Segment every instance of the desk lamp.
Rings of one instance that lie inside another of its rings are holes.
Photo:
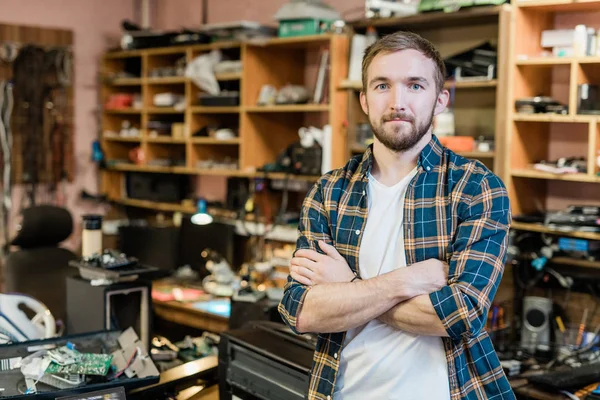
[[[205,225],[209,224],[213,222],[213,218],[207,211],[207,204],[205,199],[199,199],[197,203],[197,211],[191,218],[191,223],[198,225]]]

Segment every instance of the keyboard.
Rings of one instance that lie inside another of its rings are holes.
[[[538,375],[534,375],[527,378],[530,383],[556,389],[579,389],[593,383],[600,382],[600,363],[593,363],[578,367],[562,370],[553,371]]]

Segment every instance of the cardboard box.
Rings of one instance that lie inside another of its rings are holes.
[[[171,134],[173,138],[184,138],[186,135],[185,124],[183,123],[173,123],[171,127]]]

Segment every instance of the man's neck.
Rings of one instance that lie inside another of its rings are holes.
[[[375,138],[373,146],[373,154],[374,160],[371,173],[375,179],[386,186],[392,186],[399,182],[411,172],[417,165],[419,157],[424,147],[428,144],[433,135],[430,130],[417,144],[410,149],[402,152],[394,152],[386,147]]]

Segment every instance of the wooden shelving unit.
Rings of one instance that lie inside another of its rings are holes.
[[[514,221],[511,226],[514,229],[526,231],[543,233],[568,237],[595,240],[600,240],[600,233],[587,232],[577,231],[569,231],[552,229],[541,224],[530,223],[526,223]]]
[[[504,146],[501,133],[505,131],[505,84],[506,68],[509,45],[508,37],[511,9],[509,5],[467,8],[452,13],[438,12],[424,13],[406,17],[364,20],[351,23],[357,33],[363,33],[368,26],[374,26],[380,35],[402,30],[413,31],[430,40],[438,49],[443,58],[475,47],[487,40],[498,48],[497,78],[489,81],[449,81],[444,85],[447,89],[455,91],[453,109],[455,116],[456,135],[471,136],[476,139],[482,136],[494,140],[495,151],[485,153],[474,151],[462,153],[467,157],[480,160],[497,174],[502,175]],[[346,91],[354,93],[349,99],[348,155],[362,152],[365,147],[355,143],[357,139],[356,125],[369,122],[361,109],[358,94],[362,89],[362,83],[344,80],[338,87],[338,91]]]
[[[279,38],[241,43],[231,42],[107,53],[102,60],[102,98],[104,102],[113,93],[137,93],[142,99],[143,109],[103,110],[101,123],[104,131],[119,132],[125,120],[140,131],[142,136],[133,138],[114,135],[102,135],[102,144],[108,167],[102,178],[104,190],[110,199],[126,205],[163,211],[185,211],[181,207],[128,199],[125,188],[125,175],[134,172],[231,177],[268,177],[272,179],[285,179],[285,174],[255,172],[260,168],[274,161],[287,146],[298,140],[298,129],[303,126],[329,124],[333,127],[332,159],[333,169],[346,163],[346,139],[343,126],[347,116],[347,93],[335,91],[347,74],[349,36],[327,34],[293,38]],[[201,106],[197,101],[200,90],[191,79],[183,76],[163,77],[153,73],[156,68],[173,67],[182,60],[188,63],[198,56],[218,48],[232,59],[239,59],[243,65],[241,73],[220,73],[215,76],[223,89],[240,91],[240,105],[219,107]],[[312,104],[259,106],[257,102],[262,86],[268,84],[280,88],[288,84],[304,85],[312,91],[316,75],[315,66],[322,49],[329,49],[328,98],[327,104]],[[173,137],[169,134],[151,135],[149,127],[152,120],[184,124],[184,137]],[[185,96],[185,109],[154,107],[153,100],[155,94],[170,92]],[[236,139],[224,140],[193,135],[202,128],[210,125],[230,128],[238,133]],[[238,168],[204,168],[207,160],[223,161],[227,159],[234,161]],[[140,148],[144,155],[140,165],[127,162],[131,151]],[[178,166],[154,166],[155,162],[165,159],[176,161]],[[136,77],[110,79],[112,75],[125,70]],[[289,176],[289,179],[315,181],[318,176]]]
[[[507,119],[505,134],[504,175],[502,176],[510,195],[512,211],[515,216],[529,213],[561,210],[570,205],[598,205],[600,196],[600,169],[596,164],[596,157],[600,149],[600,120],[598,115],[579,114],[577,107],[578,85],[585,83],[600,84],[600,57],[544,57],[540,44],[542,31],[549,29],[572,29],[578,24],[594,26],[600,11],[600,1],[531,0],[513,2],[513,13],[511,17],[510,50],[508,58],[507,91],[506,101]],[[549,96],[568,106],[568,114],[524,114],[515,112],[515,103],[517,99],[540,95]],[[562,157],[582,157],[586,159],[587,171],[575,174],[554,174],[533,169],[532,165],[543,160],[556,160]],[[514,222],[514,229],[596,240],[600,240],[600,234],[584,232],[567,232],[551,230],[540,224],[527,224]]]

